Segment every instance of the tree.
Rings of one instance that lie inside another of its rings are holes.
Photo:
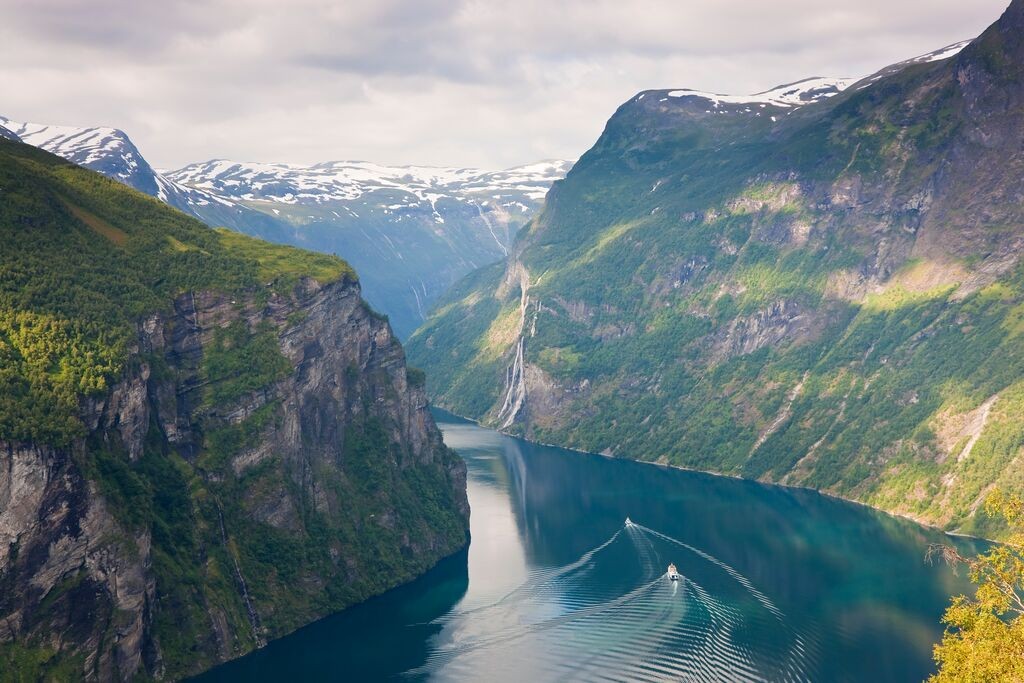
[[[955,683],[981,681],[997,683],[1024,681],[1024,601],[1021,594],[1024,589],[1024,499],[996,492],[985,501],[985,512],[991,516],[999,516],[1006,520],[1011,533],[1003,543],[974,558],[963,557],[952,547],[941,545],[930,546],[928,559],[939,558],[953,565],[966,565],[971,581],[979,586],[973,599],[962,595],[953,598],[943,617],[946,630],[941,643],[935,646],[934,657],[940,670],[928,680],[932,683]]]

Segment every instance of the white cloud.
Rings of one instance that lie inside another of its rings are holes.
[[[0,113],[15,119],[78,125],[112,125],[125,129],[155,165],[172,167],[213,157],[302,162],[344,159],[498,167],[544,157],[574,157],[588,149],[617,105],[641,89],[686,87],[729,93],[753,92],[810,75],[857,75],[978,33],[998,17],[1007,0],[863,0],[857,3],[804,0],[676,0],[462,1],[416,0],[386,2],[194,0],[37,0],[0,0]]]

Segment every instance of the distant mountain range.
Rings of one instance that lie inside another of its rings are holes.
[[[469,168],[393,167],[364,162],[328,162],[314,165],[264,164],[219,160],[190,165],[166,175],[178,185],[208,192],[273,218],[283,230],[268,238],[345,256],[359,271],[368,301],[389,315],[399,336],[406,336],[420,324],[435,301],[454,281],[474,269],[504,258],[518,229],[530,219],[541,204],[550,185],[568,172],[572,162],[546,161],[496,172]]]
[[[169,178],[179,183],[243,201],[296,205],[318,205],[354,202],[373,192],[401,193],[407,195],[404,205],[387,207],[394,212],[404,208],[429,208],[437,223],[445,222],[437,211],[436,203],[447,198],[470,201],[483,206],[497,205],[512,213],[528,213],[543,198],[553,181],[562,178],[571,166],[570,162],[546,161],[496,172],[482,171],[478,169],[411,166],[392,167],[365,162],[329,162],[306,166],[291,164],[265,164],[214,160],[209,162],[193,164],[167,174]]]
[[[175,171],[154,170],[123,130],[104,127],[85,128],[17,122],[0,116],[0,135],[24,141],[122,182],[214,226],[224,226],[262,238],[344,256],[358,270],[366,299],[391,318],[392,326],[403,338],[419,325],[434,302],[450,284],[473,269],[504,258],[517,230],[534,214],[551,184],[570,170],[571,161],[547,161],[500,171],[486,171],[470,168],[392,167],[363,162],[328,162],[309,166],[217,160],[189,165]]]
[[[108,127],[77,127],[18,122],[0,116],[0,129],[5,129],[22,141],[50,152],[79,165],[98,172],[147,194],[158,198],[171,206],[196,217],[212,226],[225,226],[273,241],[286,242],[285,234],[278,222],[228,199],[178,184],[152,168],[128,136],[121,130]]]

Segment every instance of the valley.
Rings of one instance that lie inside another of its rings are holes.
[[[1011,0],[998,19],[983,2],[824,6],[694,3],[515,5],[488,2],[280,5],[261,3],[147,6],[114,0],[99,7],[6,7],[0,43],[6,99],[0,134],[0,683],[331,680],[530,681],[594,680],[897,681],[1016,683],[1024,677],[1024,0]]]
[[[590,678],[666,681],[695,676],[729,680],[738,670],[753,680],[918,680],[930,671],[930,644],[939,634],[938,615],[946,593],[966,588],[966,577],[920,561],[929,542],[943,541],[941,532],[808,491],[793,490],[546,447],[496,433],[443,413],[435,414],[448,444],[467,461],[472,541],[467,554],[447,561],[413,583],[314,625],[196,679],[198,683],[277,680],[288,674],[307,679],[328,678],[340,669],[363,680],[467,680],[484,671],[495,680]],[[662,574],[668,562],[675,562],[684,578],[676,589]],[[981,546],[968,538],[956,543],[966,553]]]

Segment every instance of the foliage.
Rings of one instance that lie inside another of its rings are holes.
[[[974,558],[964,558],[951,548],[933,546],[930,552],[937,553],[952,562],[966,564],[971,580],[978,586],[974,598],[956,596],[942,618],[947,627],[942,642],[935,646],[935,660],[940,670],[928,680],[934,683],[1003,682],[1009,683],[1024,680],[1024,601],[1021,596],[1024,591],[1024,502],[1020,497],[997,492],[986,499],[985,508],[987,514],[1004,518],[1012,531],[1005,542]]]
[[[242,320],[235,320],[226,327],[215,331],[212,342],[204,352],[202,369],[206,380],[209,384],[205,400],[210,405],[227,405],[248,393],[266,386],[286,375],[291,369],[289,362],[281,353],[276,335],[272,329],[265,325],[252,334]]]
[[[409,386],[418,388],[420,387],[424,387],[426,383],[426,373],[420,369],[409,365],[406,370],[406,378]]]
[[[278,244],[271,244],[225,228],[216,229],[221,244],[233,255],[252,260],[259,264],[258,275],[262,281],[273,282],[275,286],[288,289],[303,277],[310,277],[323,284],[343,279],[354,282],[357,274],[348,264],[336,256],[314,252]]]
[[[237,420],[236,404],[293,371],[280,349],[280,334],[304,321],[304,314],[283,307],[302,278],[312,276],[321,284],[341,279],[354,284],[355,275],[342,260],[211,229],[121,185],[25,145],[0,142],[0,439],[66,446],[70,467],[81,472],[121,527],[96,541],[117,552],[136,553],[135,538],[149,537],[156,598],[147,608],[164,676],[177,679],[254,648],[261,639],[283,635],[317,617],[345,607],[425,571],[439,553],[465,544],[465,527],[448,475],[458,456],[440,446],[430,459],[413,457],[371,405],[356,406],[342,433],[332,422],[322,425],[323,443],[315,442],[307,428],[283,436],[284,406],[274,399]],[[177,401],[176,419],[190,418],[188,443],[169,444],[159,410],[151,410],[141,455],[131,459],[118,428],[87,433],[78,416],[83,397],[99,397],[144,361],[158,387],[145,400]],[[157,349],[140,352],[135,334],[144,315],[173,312],[176,297],[201,290],[227,295],[237,307],[229,323],[207,331],[209,340],[195,356]],[[53,653],[51,640],[0,644],[0,682],[80,678],[85,656],[72,628]],[[69,591],[89,589],[78,573],[61,582],[43,599],[39,610],[60,608]],[[122,614],[83,625],[100,631],[101,648],[117,640]],[[266,302],[286,315],[280,330],[271,322],[252,324],[248,314]],[[255,630],[242,594],[241,576],[261,622]],[[300,457],[273,452],[268,444],[294,441]],[[351,383],[371,381],[354,364],[346,374]],[[409,384],[423,385],[423,371],[407,369]],[[237,456],[260,450],[258,462],[248,463]],[[182,374],[200,381],[183,386]],[[370,394],[353,385],[353,396]],[[211,633],[211,622],[227,627]]]
[[[13,642],[11,643],[0,643],[0,660],[3,664],[0,668],[0,683],[57,683],[81,678],[84,656],[70,657],[61,656],[55,651],[44,646],[30,646]]]
[[[27,145],[2,140],[0,144],[0,234],[3,252],[0,256],[0,440],[62,445],[84,433],[77,416],[79,397],[103,394],[124,367],[134,336],[134,325],[141,315],[169,309],[173,298],[186,291],[212,290],[236,293],[253,291],[268,279],[278,288],[290,287],[303,272],[327,282],[341,277],[354,279],[354,272],[340,259],[275,245],[226,231],[218,232],[135,191]]]

